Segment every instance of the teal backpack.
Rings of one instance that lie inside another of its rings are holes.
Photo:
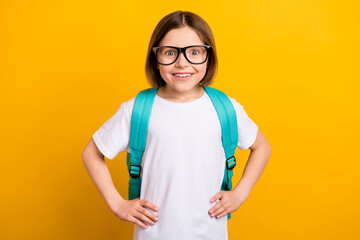
[[[130,200],[140,197],[141,183],[141,175],[140,177],[142,159],[146,144],[148,125],[154,100],[158,88],[150,88],[139,92],[136,97],[132,113],[129,145],[130,151],[127,155],[127,165],[130,176],[129,187],[129,191],[128,195]],[[222,134],[222,142],[226,157],[226,164],[224,176],[221,189],[225,191],[231,190],[232,184],[233,169],[237,163],[234,155],[238,140],[238,135],[236,113],[234,108],[229,98],[221,91],[211,87],[203,86],[204,89],[210,98],[216,111],[220,121]],[[231,213],[228,213],[228,221],[231,217]]]

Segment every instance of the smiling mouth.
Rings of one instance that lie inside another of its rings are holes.
[[[186,79],[190,78],[193,74],[194,73],[187,73],[181,74],[176,73],[171,75],[175,76],[177,79]]]

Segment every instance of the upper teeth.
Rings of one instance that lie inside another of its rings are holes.
[[[192,74],[175,74],[175,76],[184,77],[190,76]]]

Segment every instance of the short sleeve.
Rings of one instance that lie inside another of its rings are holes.
[[[249,118],[242,105],[232,98],[230,98],[230,99],[234,106],[236,112],[238,129],[238,141],[237,146],[242,150],[248,149],[255,142],[258,130],[258,126],[254,123],[252,119]]]
[[[98,148],[102,153],[106,157],[109,159],[113,159],[115,157],[121,152],[125,151],[129,152],[129,143],[130,129],[130,125],[126,110],[126,103],[123,103],[113,116],[104,123],[93,135],[93,139]]]

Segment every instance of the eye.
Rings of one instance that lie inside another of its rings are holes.
[[[194,49],[195,50],[191,50],[191,54],[193,54],[194,56],[194,52],[196,56],[198,54],[199,54],[199,51]],[[196,53],[197,53],[197,54],[196,54]]]
[[[163,54],[170,56],[174,55],[174,51],[170,50],[167,51]]]

